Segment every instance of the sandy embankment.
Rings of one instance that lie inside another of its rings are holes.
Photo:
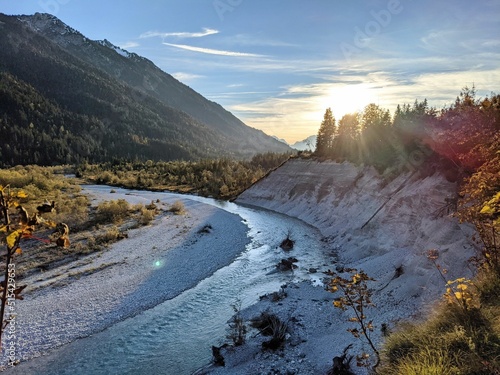
[[[25,299],[16,304],[17,322],[17,357],[24,360],[43,355],[57,347],[104,329],[121,320],[139,313],[177,295],[196,284],[233,260],[244,250],[248,240],[246,235],[248,229],[242,222],[240,217],[209,205],[185,199],[186,214],[176,215],[165,211],[179,197],[164,198],[163,194],[158,206],[164,210],[152,225],[129,231],[129,238],[116,243],[104,252],[90,255],[70,264],[26,278],[23,283],[29,285],[24,294]],[[91,188],[91,192],[98,200],[123,198],[133,203],[147,203],[156,198],[152,192],[146,199],[125,193],[109,194],[109,188]],[[36,359],[15,367],[13,373],[25,373],[23,369],[36,366]],[[211,229],[201,231],[208,224]]]
[[[392,330],[398,321],[420,319],[439,300],[445,288],[435,267],[426,257],[426,250],[437,249],[440,255],[437,262],[449,271],[447,276],[451,279],[472,275],[468,260],[475,252],[470,239],[473,231],[469,225],[459,225],[457,218],[435,215],[445,203],[445,199],[456,195],[456,186],[437,172],[429,176],[408,173],[386,182],[373,168],[358,168],[349,163],[319,162],[308,160],[291,160],[239,196],[236,202],[254,205],[296,217],[318,228],[325,237],[325,251],[337,251],[339,263],[332,263],[330,268],[340,270],[345,266],[364,270],[370,276],[377,280],[371,284],[374,302],[378,306],[367,313],[369,319],[373,319],[376,328],[371,337],[378,344],[383,342],[382,323]],[[370,349],[345,330],[354,326],[347,321],[352,315],[351,311],[342,312],[331,305],[335,295],[303,283],[288,287],[288,297],[278,303],[266,300],[246,310],[243,316],[248,319],[268,310],[289,323],[289,334],[284,350],[275,352],[263,351],[259,345],[265,338],[260,335],[248,340],[246,344],[234,350],[225,351],[226,367],[211,370],[210,374],[325,374],[331,366],[333,356],[340,355],[347,344],[354,343],[351,354],[370,353]],[[364,370],[354,368],[362,375]]]

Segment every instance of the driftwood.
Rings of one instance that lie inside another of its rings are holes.
[[[293,249],[295,241],[291,239],[291,231],[289,228],[286,238],[281,242],[280,247],[285,251],[289,251]]]
[[[295,263],[299,261],[297,259],[293,257],[290,257],[286,259],[282,259],[276,266],[279,271],[289,271],[297,268],[299,267],[294,264]]]
[[[288,251],[292,249],[293,249],[294,243],[294,241],[287,237],[281,242],[280,246],[283,250]]]

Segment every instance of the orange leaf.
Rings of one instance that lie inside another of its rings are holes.
[[[22,254],[22,252],[21,248],[18,247],[15,252],[15,254],[20,255]]]

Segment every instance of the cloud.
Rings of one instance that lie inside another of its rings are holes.
[[[120,48],[124,49],[128,49],[138,47],[141,45],[139,43],[132,41],[128,41],[130,42],[126,42],[120,45]]]
[[[203,78],[203,76],[195,74],[188,73],[182,72],[178,72],[174,73],[171,73],[172,76],[178,80],[182,82],[192,81],[201,78]]]
[[[198,38],[220,33],[217,29],[203,28],[203,32],[165,32],[149,31],[144,33],[139,36],[140,39],[145,38],[160,37],[165,38],[169,37],[186,38]]]
[[[164,42],[163,44],[169,46],[190,51],[203,53],[207,54],[227,56],[244,57],[263,57],[263,55],[248,53],[229,51],[223,50],[219,50],[192,46],[180,44],[176,44],[168,43]]]
[[[490,39],[492,40],[486,40],[482,42],[482,47],[491,47],[496,48],[500,46],[500,40],[496,40]]]
[[[392,72],[372,68],[365,70],[352,71],[344,75],[333,74],[329,80],[325,78],[322,82],[289,85],[281,87],[279,92],[262,99],[254,100],[241,100],[227,108],[249,125],[262,130],[268,134],[278,135],[290,142],[303,139],[312,134],[316,134],[326,108],[331,107],[334,115],[338,121],[344,114],[362,110],[369,103],[378,104],[394,113],[397,104],[412,104],[416,100],[428,99],[429,105],[439,109],[452,104],[462,87],[475,85],[478,91],[478,97],[485,97],[496,88],[494,82],[500,82],[500,68],[478,70],[429,72],[424,71],[410,77]]]

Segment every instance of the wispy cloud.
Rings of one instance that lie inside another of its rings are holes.
[[[142,39],[145,38],[160,37],[165,38],[169,37],[186,38],[198,38],[220,33],[217,29],[203,28],[203,32],[166,32],[150,31],[143,33],[138,37]]]
[[[171,73],[172,76],[178,80],[185,83],[186,82],[195,80],[203,77],[203,76],[195,74],[188,73],[182,72],[178,72],[174,73]]]
[[[169,46],[190,51],[202,53],[207,54],[227,56],[244,57],[263,57],[263,55],[256,54],[250,53],[238,52],[223,50],[219,50],[207,48],[191,46],[187,45],[167,43],[165,42],[162,44]]]
[[[138,47],[141,45],[139,43],[132,41],[128,41],[130,42],[126,42],[120,45],[120,48],[124,49],[128,49]]]

